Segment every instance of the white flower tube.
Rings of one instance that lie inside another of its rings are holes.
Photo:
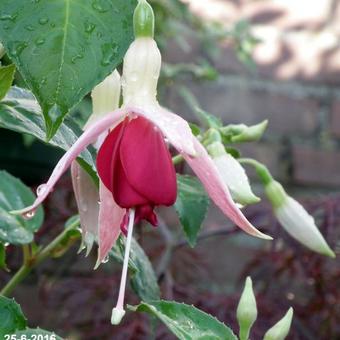
[[[161,55],[156,43],[152,37],[138,37],[130,46],[124,58],[124,65],[122,79],[122,86],[124,102],[124,106],[138,106],[144,109],[152,109],[153,106],[158,106],[156,97],[157,93],[157,85],[161,67]]]
[[[286,194],[281,184],[276,181],[272,181],[265,186],[266,193],[273,206],[276,217],[285,230],[295,239],[310,249],[321,254],[335,258],[335,254],[330,248],[316,225],[313,217],[305,210],[303,206],[294,199]]]
[[[217,141],[208,146],[207,149],[213,160],[224,182],[228,187],[233,198],[236,202],[242,205],[253,204],[259,202],[260,200],[252,191],[247,175],[245,171],[238,161],[232,156],[226,152],[224,147],[222,143]]]

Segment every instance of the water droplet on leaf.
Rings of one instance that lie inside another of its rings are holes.
[[[40,18],[39,21],[40,24],[43,25],[47,24],[49,20],[48,18]]]

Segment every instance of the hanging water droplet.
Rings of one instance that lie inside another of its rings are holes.
[[[106,256],[102,261],[102,263],[107,263],[109,260],[109,256]]]
[[[26,213],[23,214],[22,217],[27,220],[32,219],[35,215],[35,210],[31,210],[33,211],[30,211]]]
[[[41,186],[40,184],[36,190],[36,192],[37,196],[41,196],[45,191],[47,187],[47,185],[45,184],[41,184]],[[46,83],[46,78],[45,81]]]
[[[43,25],[47,24],[49,21],[49,19],[45,17],[41,18],[40,17],[39,22],[42,26]]]

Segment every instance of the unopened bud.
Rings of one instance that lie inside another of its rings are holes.
[[[274,180],[265,186],[265,191],[269,200],[273,206],[275,215],[282,226],[292,237],[310,249],[321,254],[331,257],[335,257],[334,253],[330,248],[316,225],[314,218],[307,212],[301,204],[291,197],[287,195],[281,184]]]
[[[239,334],[240,340],[248,340],[249,336],[250,330],[257,318],[257,313],[256,298],[255,298],[252,286],[252,281],[250,277],[247,277],[244,289],[241,296],[237,309],[237,318],[239,325]]]
[[[134,12],[133,21],[135,38],[146,37],[148,37],[153,38],[154,36],[154,20],[155,22],[153,10],[149,3],[145,0],[139,0],[138,4]]]
[[[267,331],[264,337],[264,340],[284,340],[287,336],[289,332],[291,326],[293,315],[293,308],[289,308],[289,309],[283,318],[279,321],[271,328]]]
[[[254,141],[258,141],[262,136],[268,125],[268,119],[258,124],[250,126],[243,124],[231,124],[220,129],[221,133],[225,136],[229,138],[231,142],[236,143],[249,142]]]
[[[207,146],[207,149],[213,160],[217,168],[220,175],[225,183],[229,189],[232,197],[236,202],[242,205],[253,204],[259,202],[260,198],[255,195],[252,191],[247,175],[245,171],[238,161],[226,151],[222,143],[217,141]]]

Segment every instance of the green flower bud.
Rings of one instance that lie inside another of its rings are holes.
[[[250,330],[257,318],[257,313],[256,298],[255,298],[252,286],[252,281],[250,277],[247,277],[244,289],[241,296],[237,309],[237,318],[239,326],[239,334],[240,340],[248,340],[249,336]]]
[[[293,316],[293,308],[289,308],[289,309],[283,318],[279,321],[271,328],[268,330],[264,336],[264,340],[284,340],[287,336],[289,332],[290,329]]]
[[[139,0],[139,2],[134,12],[133,21],[135,38],[144,37],[149,37],[153,38],[154,36],[154,15],[153,10],[149,3],[145,0]]]
[[[244,205],[257,203],[261,200],[252,191],[247,175],[245,171],[238,161],[225,150],[224,146],[221,142],[217,141],[207,146],[207,150],[211,157],[218,171],[224,182],[229,189],[232,197],[238,204]]]
[[[262,136],[268,125],[268,119],[258,124],[252,126],[248,126],[244,124],[231,124],[220,129],[221,133],[225,136],[229,138],[231,142],[236,143],[249,142],[254,141],[258,141]]]
[[[274,180],[265,186],[265,191],[269,200],[272,204],[274,209],[274,214],[284,229],[295,239],[310,249],[321,254],[331,257],[335,257],[334,253],[330,248],[316,225],[314,218],[307,212],[301,204],[287,194],[281,184]]]

